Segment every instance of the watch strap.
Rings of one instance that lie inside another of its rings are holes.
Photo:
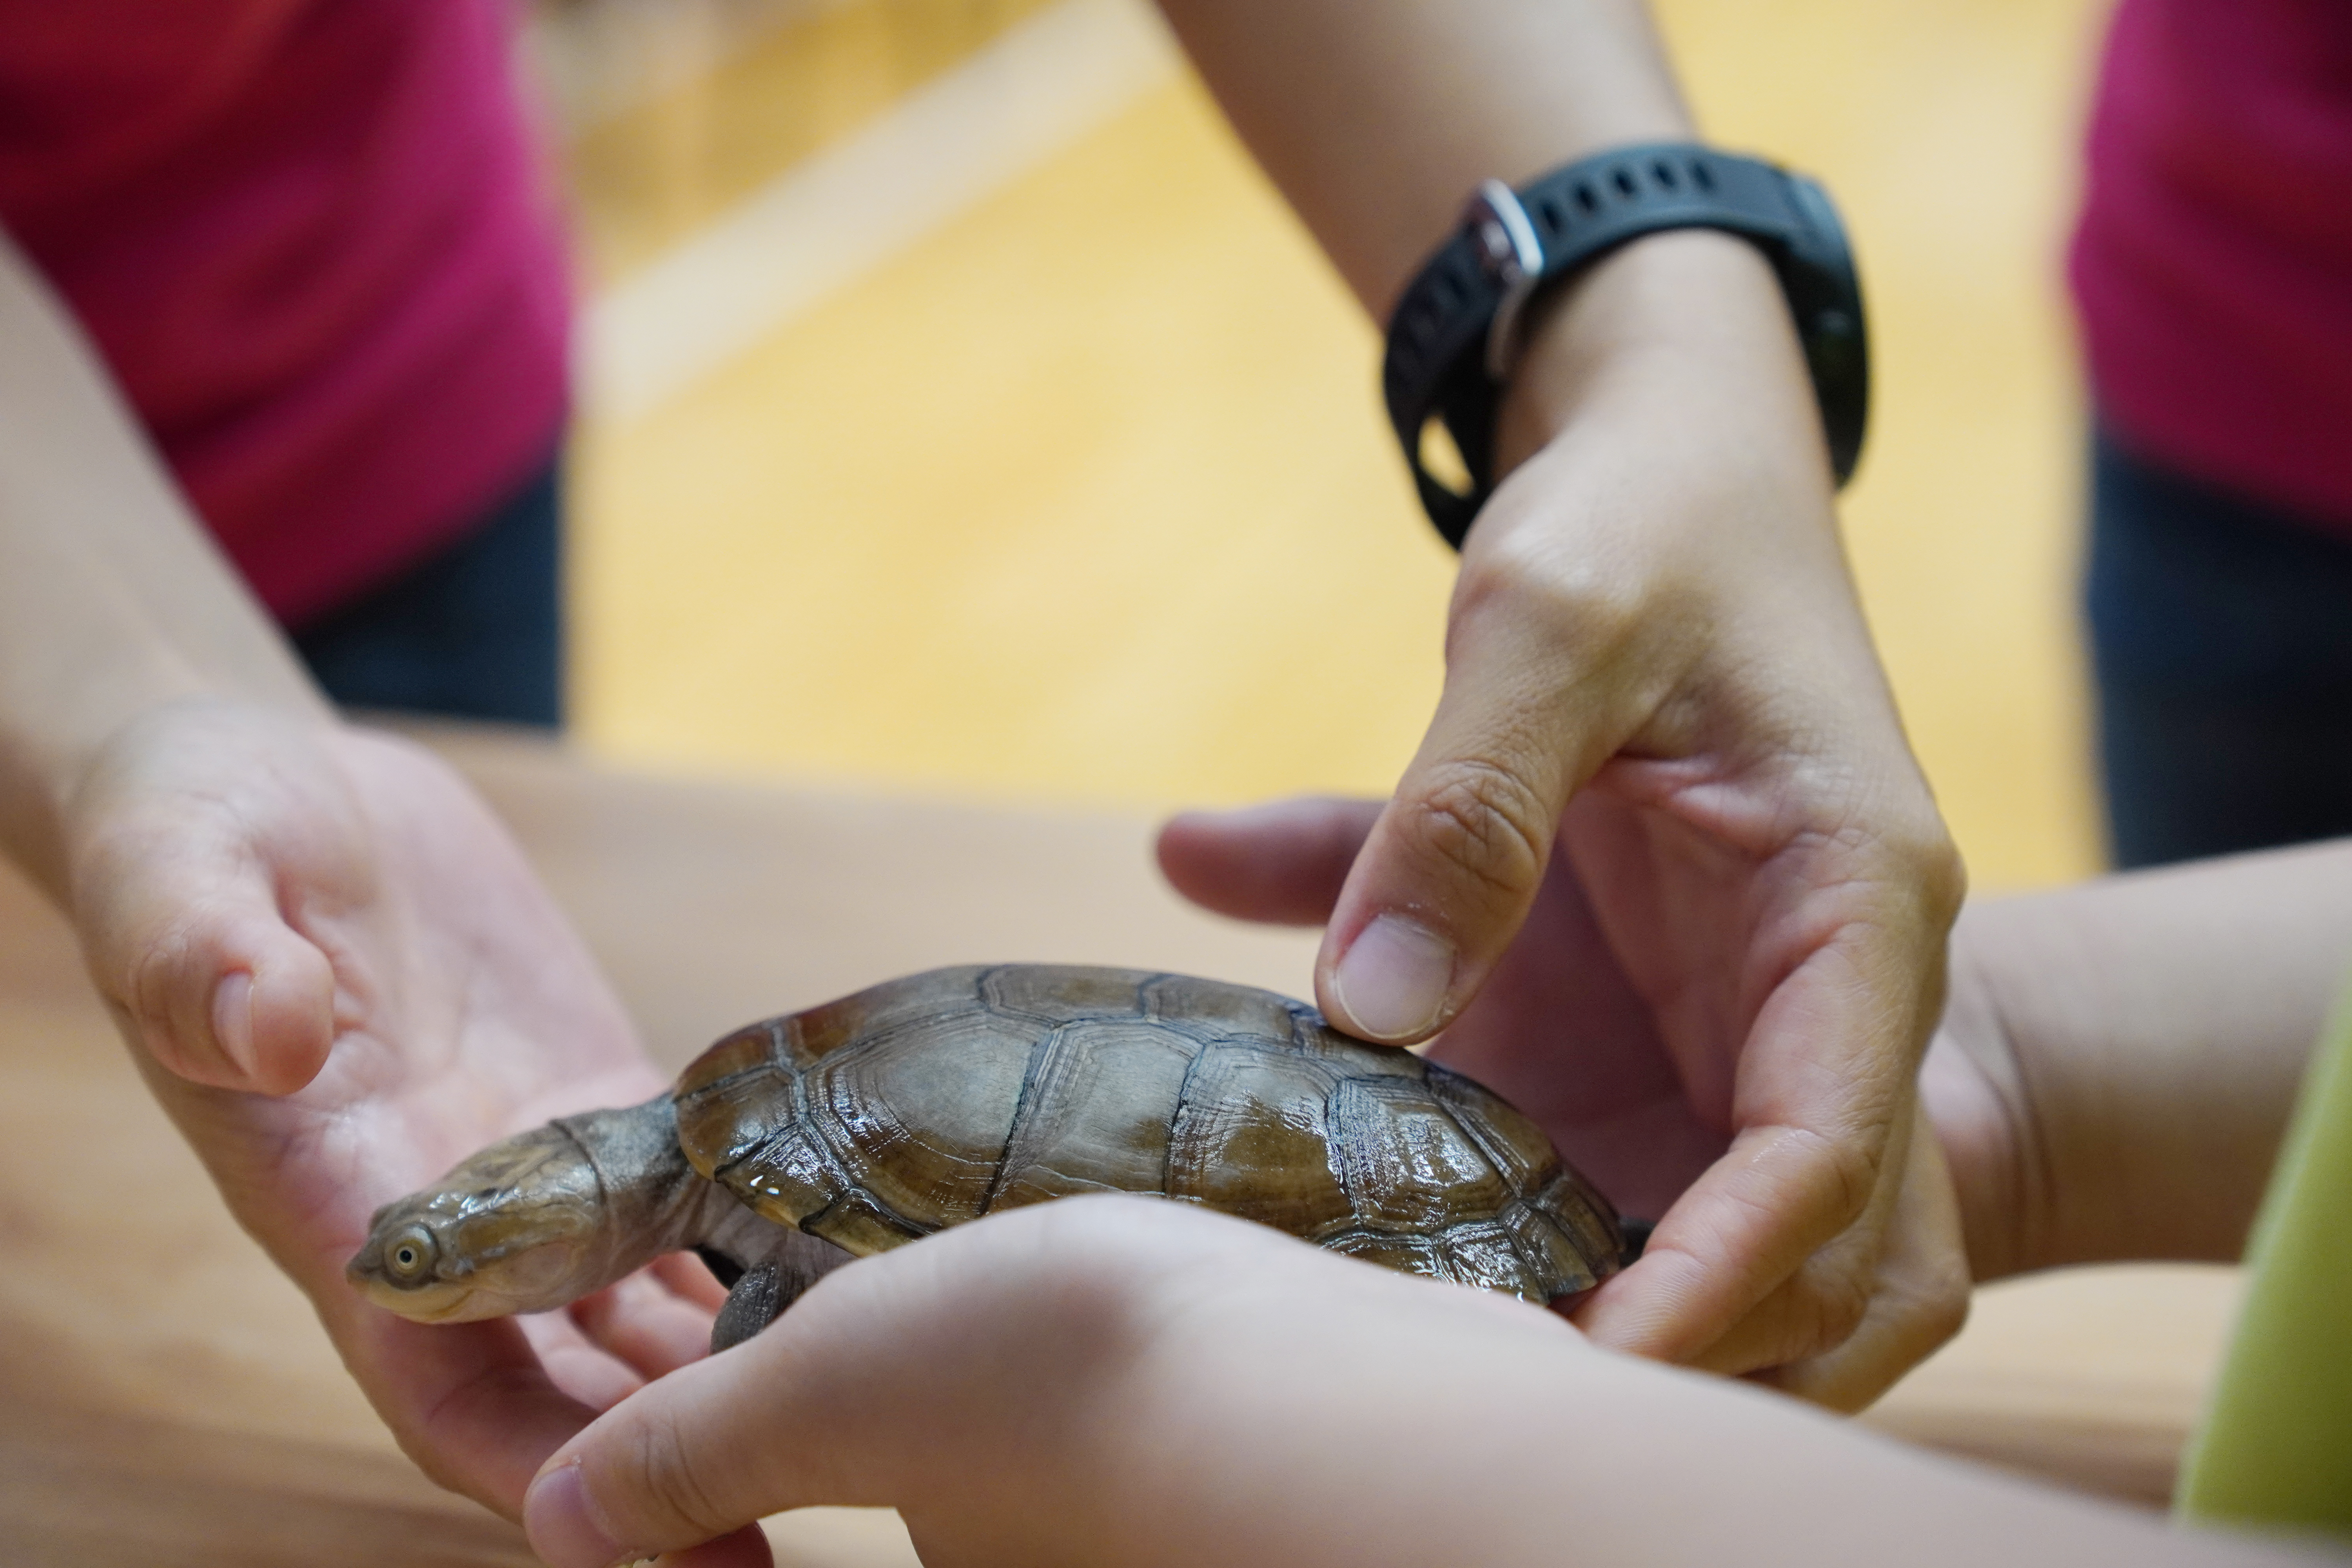
[[[1708,227],[1739,235],[1762,248],[1782,285],[1811,374],[1837,479],[1843,483],[1858,459],[1867,413],[1867,358],[1858,283],[1836,210],[1818,184],[1770,164],[1687,142],[1613,148],[1553,171],[1515,192],[1495,181],[1482,186],[1461,224],[1409,286],[1391,317],[1382,375],[1384,398],[1424,505],[1441,533],[1458,549],[1494,483],[1492,449],[1496,410],[1516,347],[1517,316],[1537,289],[1572,273],[1633,238],[1669,228]],[[1421,451],[1426,425],[1442,418],[1473,480],[1468,493],[1456,492],[1431,474]]]

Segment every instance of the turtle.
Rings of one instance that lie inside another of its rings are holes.
[[[1370,1044],[1334,1030],[1313,1007],[1265,990],[1168,973],[1014,963],[931,970],[730,1033],[688,1067],[670,1092],[634,1107],[566,1116],[481,1150],[433,1186],[380,1208],[346,1275],[366,1297],[410,1319],[446,1322],[558,1309],[673,1251],[697,1250],[730,1291],[712,1332],[714,1352],[751,1337],[830,1268],[994,1212],[1076,1194],[1111,1191],[1158,1195],[1259,1221],[1350,1258],[1544,1302],[1581,1294],[1622,1265],[1632,1227],[1525,1115],[1468,1078],[1403,1048]]]

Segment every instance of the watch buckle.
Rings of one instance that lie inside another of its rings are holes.
[[[1507,381],[1517,356],[1520,317],[1542,279],[1546,258],[1531,220],[1512,187],[1498,180],[1483,181],[1464,214],[1463,226],[1473,240],[1482,270],[1501,287],[1502,294],[1487,331],[1484,365],[1491,381]]]

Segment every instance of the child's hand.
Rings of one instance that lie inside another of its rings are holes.
[[[696,1568],[767,1562],[758,1532],[729,1533],[771,1512],[812,1504],[898,1506],[927,1564],[1283,1564],[1443,1562],[1461,1508],[1423,1500],[1409,1528],[1367,1500],[1385,1471],[1419,1468],[1418,1448],[1448,1443],[1506,1384],[1478,1370],[1591,1353],[1557,1317],[1500,1296],[1413,1279],[1315,1249],[1265,1228],[1175,1204],[1119,1197],[1074,1199],[1013,1211],[859,1263],[829,1277],[754,1341],[648,1384],[563,1447],[534,1482],[524,1515],[534,1548],[559,1568],[583,1568],[714,1541],[690,1558]]]
[[[532,1485],[524,1517],[534,1547],[559,1568],[591,1568],[663,1550],[679,1568],[757,1568],[768,1552],[751,1521],[810,1504],[896,1505],[929,1568],[1501,1568],[1568,1562],[1694,1568],[1730,1562],[1852,1568],[1898,1559],[1917,1568],[2127,1562],[2155,1567],[2290,1561],[2280,1548],[2167,1531],[2160,1522],[1936,1458],[1749,1386],[1600,1352],[1556,1316],[1506,1298],[1389,1272],[1196,1207],[1120,1196],[1075,1198],[1006,1213],[834,1272],[755,1340],[651,1383],[565,1444]]]

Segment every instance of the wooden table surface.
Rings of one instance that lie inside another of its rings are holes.
[[[347,1378],[303,1300],[225,1215],[197,1164],[145,1096],[59,922],[23,883],[0,868],[0,1559],[27,1568],[529,1563],[513,1528],[431,1486],[398,1454]],[[1304,994],[1313,946],[1307,935],[1248,930],[1188,910],[1155,878],[1143,820],[1008,811],[649,779],[599,771],[547,748],[495,736],[451,736],[443,745],[507,817],[609,968],[661,1061],[677,1065],[732,1025],[931,964],[983,959],[1096,962],[1191,970]],[[2110,1268],[1988,1289],[1969,1331],[1867,1417],[1897,1435],[2128,1498],[2160,1500],[2227,1322],[2235,1281],[2228,1270]],[[903,1568],[915,1559],[892,1514],[822,1509],[771,1522],[780,1563],[815,1568]]]

